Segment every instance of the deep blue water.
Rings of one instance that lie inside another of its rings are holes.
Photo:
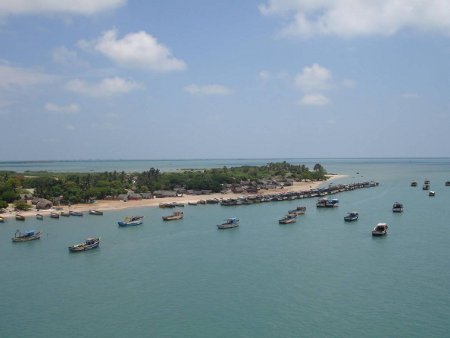
[[[375,180],[381,183],[379,187],[337,194],[341,205],[334,209],[316,209],[314,199],[235,207],[205,206],[185,206],[183,221],[163,223],[161,216],[171,212],[157,207],[106,212],[104,216],[90,216],[26,221],[22,223],[10,220],[0,226],[0,337],[74,337],[91,333],[99,337],[449,337],[450,294],[449,290],[450,272],[450,188],[443,183],[450,179],[450,159],[367,160],[330,160],[325,162],[327,170],[350,175],[340,182]],[[70,255],[67,246],[94,235],[102,236],[99,250]],[[16,229],[23,229],[37,228],[45,233],[39,241],[13,244],[10,239]],[[295,224],[280,226],[276,220],[296,205],[306,205],[307,211]],[[132,228],[118,228],[116,221],[131,214],[145,215],[144,225]],[[218,231],[215,225],[231,215],[241,218],[240,228]],[[383,238],[372,238],[371,230],[378,221],[389,223],[389,234]],[[361,214],[357,222],[345,223],[342,216],[355,209]],[[426,178],[437,195],[431,198],[420,188]],[[392,214],[391,207],[396,200],[405,204],[404,214]],[[418,180],[418,188],[409,187],[411,180]]]

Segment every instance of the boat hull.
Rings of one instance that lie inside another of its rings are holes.
[[[128,222],[119,221],[118,224],[120,227],[133,226],[141,225],[143,222],[141,219],[140,221],[136,221]]]
[[[98,248],[100,243],[100,241],[99,239],[94,242],[95,243],[89,244],[83,243],[74,245],[68,247],[69,252],[81,252],[90,250]]]
[[[19,242],[27,242],[40,239],[41,232],[38,232],[31,236],[21,237],[15,237],[11,238],[12,242],[18,243]]]

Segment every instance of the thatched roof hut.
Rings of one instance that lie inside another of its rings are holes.
[[[41,198],[36,203],[36,209],[49,209],[53,207],[53,203],[47,199]]]

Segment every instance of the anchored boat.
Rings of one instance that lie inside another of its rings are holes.
[[[101,238],[87,238],[84,243],[76,244],[68,247],[69,251],[72,252],[78,252],[90,250],[94,249],[99,247],[100,239]]]
[[[383,236],[387,234],[388,225],[385,223],[378,223],[374,228],[372,231],[372,236]]]
[[[144,216],[128,216],[130,217],[125,217],[123,221],[119,221],[118,224],[121,227],[130,226],[134,226],[142,224]]]
[[[94,210],[89,210],[89,214],[94,215],[103,215],[103,212],[102,211]]]
[[[392,210],[395,213],[399,213],[403,212],[403,204],[399,202],[395,202],[393,205]]]
[[[180,211],[175,211],[172,215],[166,216],[162,216],[162,219],[165,221],[169,221],[183,219],[184,213]]]
[[[220,229],[225,229],[234,228],[239,226],[239,219],[236,217],[232,217],[234,218],[230,218],[226,219],[224,223],[217,225],[217,228]]]
[[[12,239],[13,242],[25,242],[40,239],[41,232],[39,231],[32,230],[28,230],[24,232],[23,233],[18,230],[16,230],[16,231],[13,238]]]
[[[358,220],[359,216],[359,213],[355,211],[351,212],[349,212],[344,218],[344,219],[346,222],[350,222]]]

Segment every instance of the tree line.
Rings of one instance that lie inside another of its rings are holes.
[[[308,180],[325,180],[327,172],[321,164],[316,164],[312,171],[304,165],[298,165],[285,162],[276,162],[260,166],[248,166],[216,168],[200,170],[187,169],[175,172],[162,172],[158,169],[152,168],[140,173],[113,172],[91,173],[53,173],[43,172],[20,174],[13,172],[0,172],[0,208],[4,208],[10,203],[20,201],[20,193],[27,193],[29,189],[34,189],[33,196],[54,200],[58,198],[62,204],[86,202],[93,199],[103,199],[109,197],[115,197],[131,190],[137,193],[152,192],[159,190],[172,190],[179,187],[189,190],[210,190],[214,192],[220,192],[225,184],[236,184],[242,181],[252,181],[256,182],[269,179],[291,179],[295,181]]]

